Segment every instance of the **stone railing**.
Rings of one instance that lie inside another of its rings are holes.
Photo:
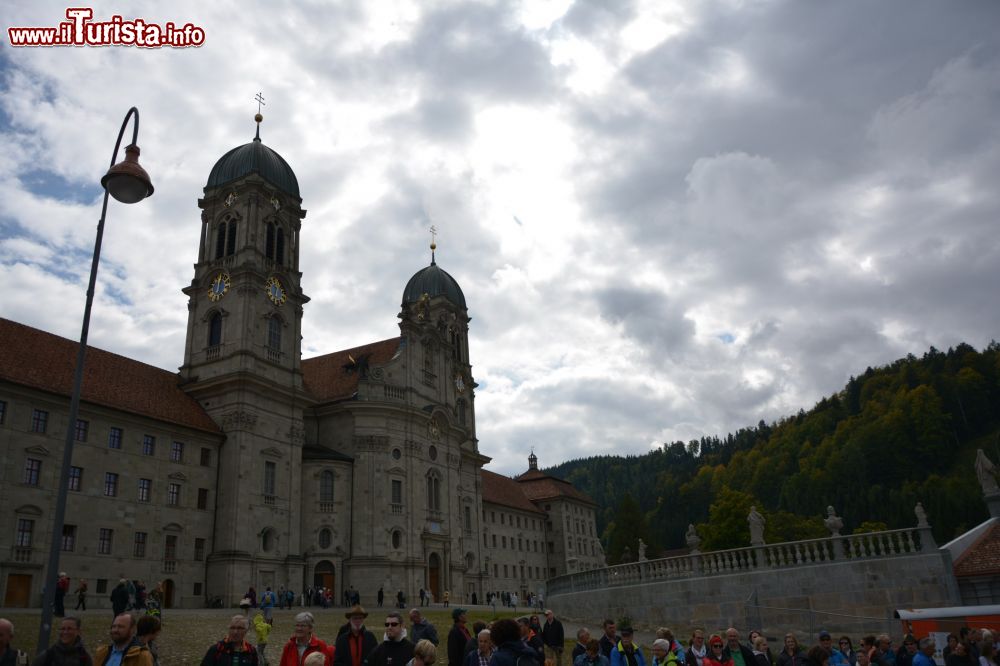
[[[548,595],[634,585],[704,576],[760,571],[769,571],[827,563],[896,557],[937,551],[929,526],[780,543],[701,553],[626,564],[560,576],[547,581]]]

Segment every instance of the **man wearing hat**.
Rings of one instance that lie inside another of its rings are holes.
[[[633,642],[633,629],[629,626],[620,628],[620,640],[616,646],[612,649],[610,661],[611,666],[646,666],[646,662],[640,647]]]
[[[377,647],[378,642],[374,634],[365,628],[364,621],[368,614],[360,605],[356,604],[344,614],[348,621],[348,628],[336,638],[333,666],[366,666],[372,651]]]
[[[448,662],[448,666],[462,666],[465,654],[465,647],[472,637],[466,626],[467,619],[466,616],[467,610],[463,608],[457,607],[452,610],[453,626],[449,633],[447,642]]]

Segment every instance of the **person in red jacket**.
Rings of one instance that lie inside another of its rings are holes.
[[[714,633],[709,640],[709,649],[703,661],[703,666],[734,666],[733,658],[725,650],[725,646],[722,637]]]
[[[307,656],[313,653],[323,653],[325,666],[332,666],[333,649],[313,634],[314,616],[308,612],[301,612],[295,616],[295,630],[293,635],[283,647],[279,666],[303,666]]]

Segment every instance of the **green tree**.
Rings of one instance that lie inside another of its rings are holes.
[[[701,550],[717,550],[749,546],[750,535],[747,519],[751,507],[757,502],[750,494],[727,487],[722,487],[709,509],[709,522],[699,524],[696,529],[703,539]]]
[[[608,563],[620,563],[622,554],[627,545],[633,556],[637,556],[638,542],[640,538],[649,543],[649,537],[644,516],[637,501],[629,493],[625,493],[618,505],[613,522],[609,526],[609,550],[607,554]]]

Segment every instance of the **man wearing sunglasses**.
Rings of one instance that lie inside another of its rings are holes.
[[[406,631],[402,623],[401,615],[397,612],[392,612],[386,615],[385,624],[385,633],[383,642],[372,652],[368,662],[368,666],[404,666],[413,657],[414,645],[406,637]]]

